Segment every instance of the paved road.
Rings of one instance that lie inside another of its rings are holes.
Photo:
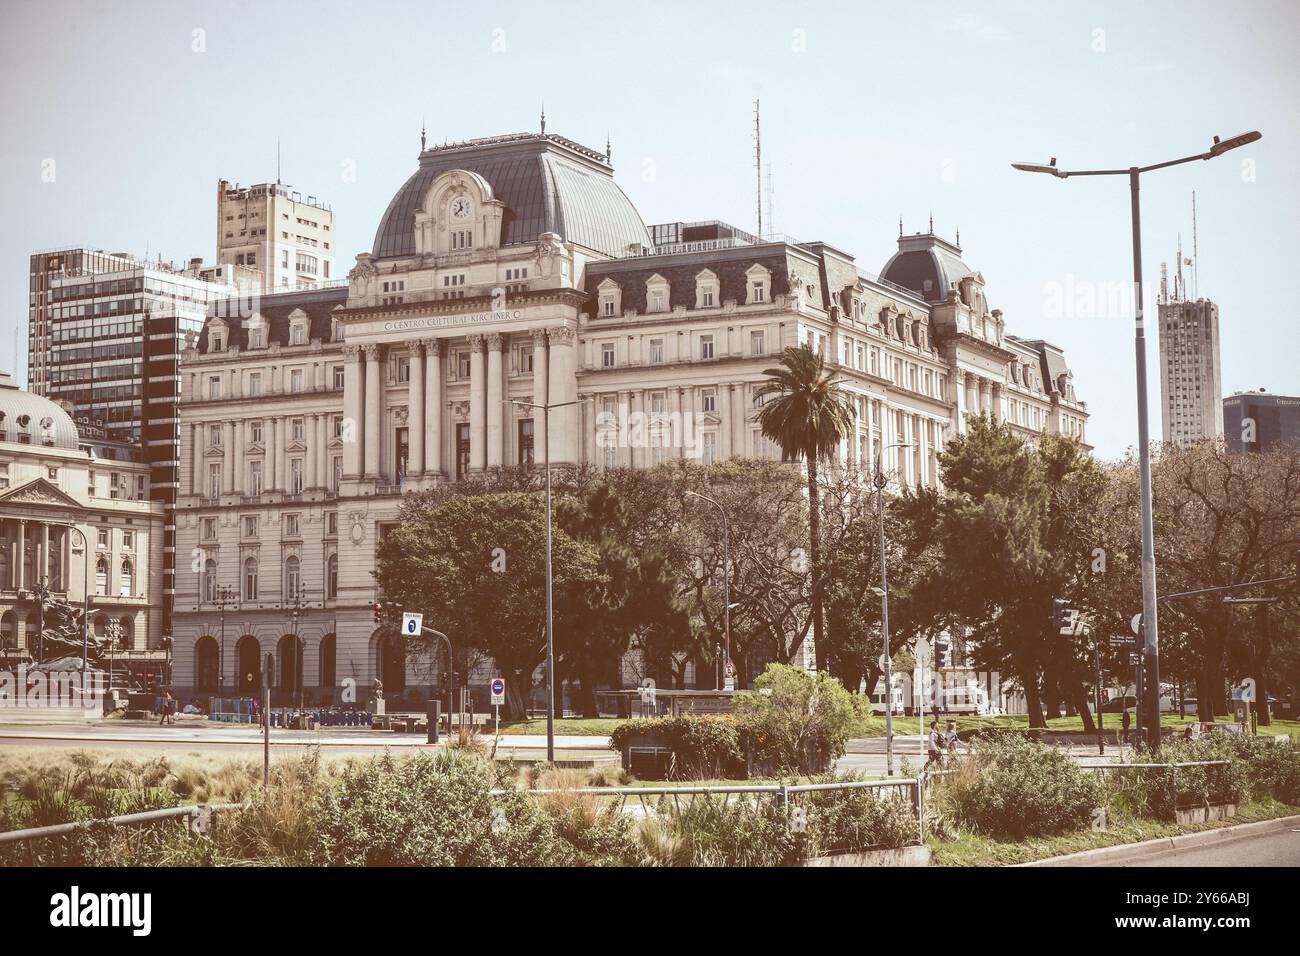
[[[1226,840],[1203,846],[1159,851],[1118,865],[1133,867],[1300,867],[1300,827]]]

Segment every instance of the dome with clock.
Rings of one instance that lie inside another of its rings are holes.
[[[418,254],[417,220],[437,179],[452,171],[468,174],[488,188],[476,190],[481,195],[488,195],[501,206],[499,246],[534,244],[547,232],[602,256],[619,257],[653,248],[651,237],[639,213],[615,181],[609,157],[558,135],[542,133],[498,136],[436,146],[421,151],[418,168],[391,200],[378,228],[371,253],[377,259],[410,257]],[[457,194],[445,208],[450,224],[472,221],[476,209],[473,199]]]

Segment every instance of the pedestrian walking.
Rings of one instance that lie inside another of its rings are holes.
[[[164,692],[160,708],[161,713],[160,722],[160,726],[170,722],[174,722],[174,706],[175,702],[169,690]]]
[[[957,732],[955,720],[949,719],[944,737],[944,741],[945,749],[955,754],[960,743],[960,739]]]
[[[1124,743],[1128,743],[1131,723],[1130,711],[1126,708],[1122,711],[1122,727]]]
[[[932,767],[941,770],[942,752],[942,741],[937,720],[932,720],[927,740],[927,747],[928,757],[925,769],[928,770]]]

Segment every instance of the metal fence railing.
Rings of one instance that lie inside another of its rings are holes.
[[[196,832],[206,832],[213,812],[237,809],[243,804],[233,803],[189,805],[145,811],[100,819],[78,821],[0,833],[0,845],[25,842],[30,840],[62,836],[102,826],[133,826],[167,820],[184,818],[185,823]]]

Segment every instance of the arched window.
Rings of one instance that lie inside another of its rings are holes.
[[[298,592],[301,583],[300,562],[296,556],[291,556],[286,560],[284,569],[285,573],[284,582],[284,599],[286,603],[291,603]]]
[[[109,567],[107,558],[102,556],[97,559],[96,565],[95,588],[97,596],[107,596]]]
[[[278,664],[280,675],[279,690],[291,694],[301,689],[303,672],[303,640],[289,633],[281,638],[278,648]]]
[[[322,639],[319,646],[319,674],[318,685],[322,688],[333,688],[336,684],[336,639],[334,634],[327,634]]]
[[[121,565],[121,578],[119,596],[126,597],[134,596],[134,580],[132,564],[130,558],[123,558]]]
[[[243,595],[245,600],[254,601],[258,599],[258,564],[256,558],[250,557],[244,561],[244,580]]]
[[[205,601],[211,603],[216,602],[217,598],[217,563],[214,559],[210,558],[205,561],[204,569],[203,592]]]
[[[195,652],[195,690],[202,692],[215,692],[218,688],[219,662],[219,646],[217,640],[210,635],[205,635],[196,643]]]
[[[327,560],[326,587],[326,594],[327,598],[337,598],[338,594],[338,554],[331,554]]]

